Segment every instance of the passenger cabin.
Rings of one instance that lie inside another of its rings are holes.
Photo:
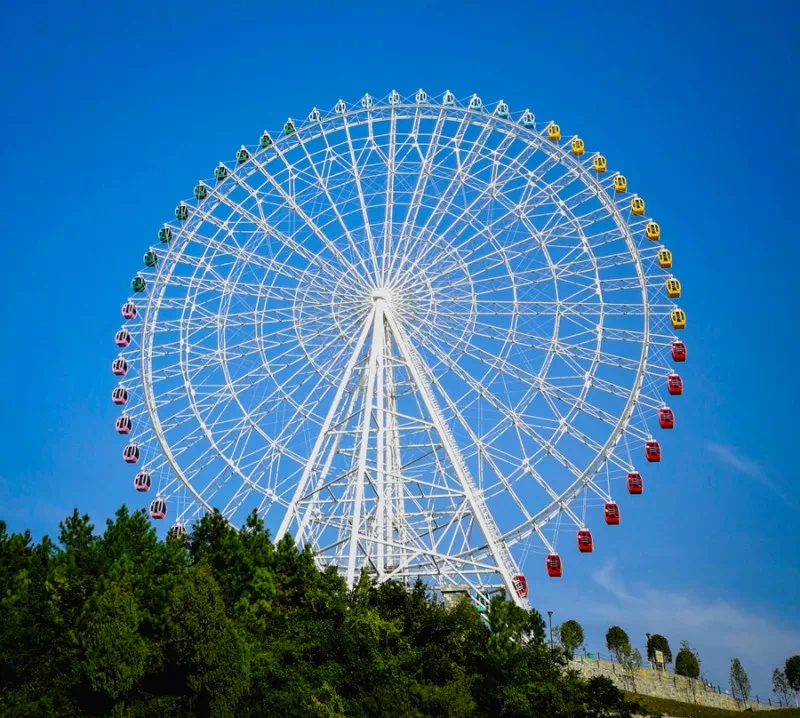
[[[311,122],[319,122],[321,117],[319,110],[315,106],[309,114],[308,119]],[[392,102],[393,95],[390,95],[389,100],[390,104],[397,104],[398,101]]]
[[[680,281],[674,278],[669,278],[671,279],[666,280],[666,290],[668,297],[673,298],[679,298],[681,294],[681,286]]]
[[[528,110],[526,110],[520,119],[520,123],[527,128],[533,128],[535,124],[535,118],[533,114]]]
[[[122,307],[121,311],[122,315],[125,319],[132,319],[136,316],[137,312],[136,305],[132,302],[126,302]]]
[[[118,347],[124,348],[129,346],[132,340],[131,334],[125,329],[120,329],[115,335],[115,342]]]
[[[146,287],[146,282],[144,278],[137,275],[131,281],[131,286],[132,290],[136,293],[140,293],[144,291]]]
[[[155,519],[163,519],[167,513],[167,505],[165,499],[157,498],[151,502],[149,510],[150,516]]]
[[[172,541],[185,539],[187,535],[187,531],[184,525],[180,523],[176,523],[168,529],[167,534],[167,539]]]
[[[207,198],[208,194],[208,187],[202,182],[195,186],[194,191],[194,195],[197,200],[201,201]]]
[[[581,553],[591,553],[593,550],[593,541],[591,532],[587,529],[580,529],[577,533],[577,544],[578,548]]]
[[[130,416],[126,415],[121,415],[116,420],[115,426],[117,433],[122,435],[126,435],[130,433],[132,429],[132,420]]]
[[[558,554],[549,554],[546,558],[546,568],[549,577],[562,577],[562,562]]]
[[[270,134],[266,131],[261,134],[260,140],[260,144],[261,148],[267,148],[273,145],[273,141]]]
[[[428,102],[428,98],[427,94],[423,89],[419,89],[416,94],[415,99],[418,104],[423,104]]]
[[[627,476],[627,485],[629,494],[636,495],[642,494],[643,490],[643,481],[641,475],[637,472],[630,472]]]
[[[670,429],[674,428],[674,413],[670,408],[666,407],[659,408],[658,414],[659,424],[662,429]]]
[[[684,311],[680,309],[675,309],[671,311],[671,322],[673,329],[684,329],[686,325],[686,315]]]
[[[455,96],[451,91],[447,90],[444,95],[443,100],[443,104],[446,106],[454,106],[455,102]]]
[[[583,139],[577,137],[572,139],[571,144],[571,151],[574,156],[582,156],[585,151],[585,144]]]
[[[482,102],[480,98],[477,94],[473,94],[469,102],[469,109],[475,111],[480,111],[482,108]]]
[[[517,574],[512,577],[512,583],[515,591],[517,595],[521,598],[526,598],[528,594],[528,587],[526,577],[522,574]]]
[[[143,262],[147,268],[151,268],[156,266],[158,260],[157,253],[153,250],[148,250],[143,256]]]
[[[620,522],[620,511],[618,505],[612,501],[604,505],[604,512],[605,522],[609,525],[618,525]]]
[[[248,150],[243,146],[236,152],[236,159],[239,164],[242,164],[248,160],[250,156]]]
[[[509,117],[509,109],[508,104],[501,100],[498,104],[495,111],[496,115],[501,118],[506,119]]]
[[[664,269],[671,268],[673,263],[673,260],[671,251],[667,249],[662,249],[658,251],[657,258],[658,263],[660,268]]]
[[[284,135],[288,136],[296,133],[296,129],[295,124],[291,118],[289,118],[284,125],[283,132],[284,130]]]
[[[391,106],[399,104],[400,100],[400,95],[396,90],[392,90],[389,96],[388,101]]]
[[[129,444],[124,447],[123,452],[123,458],[126,463],[132,464],[137,463],[140,457],[140,451],[138,445],[134,444]]]
[[[660,239],[660,225],[655,222],[650,222],[646,224],[645,230],[646,236],[649,241],[656,241]]]
[[[643,199],[639,197],[634,197],[631,201],[631,210],[634,215],[639,216],[644,215],[645,211],[645,203]]]
[[[341,99],[335,104],[334,110],[337,114],[341,115],[345,114],[347,108],[345,102]]]
[[[128,365],[126,360],[121,357],[117,357],[112,363],[112,373],[116,376],[123,376],[127,373]]]
[[[547,132],[549,140],[554,141],[559,141],[561,138],[560,126],[555,123],[550,123],[547,128]]]
[[[598,173],[605,173],[607,170],[607,161],[605,157],[601,155],[596,155],[593,159],[593,169]]]
[[[112,402],[116,405],[125,405],[128,400],[128,392],[124,387],[118,386],[112,392]]]
[[[661,461],[661,450],[658,441],[651,439],[645,442],[645,454],[647,461],[653,463]]]
[[[667,376],[667,387],[669,395],[681,395],[683,391],[683,386],[681,377],[678,374],[672,373]]]
[[[614,179],[614,187],[615,193],[623,193],[627,191],[627,180],[625,176],[621,175],[617,175]]]
[[[135,490],[139,492],[148,492],[151,486],[151,478],[149,472],[144,471],[136,474],[133,483]]]
[[[680,341],[674,341],[671,348],[673,361],[678,362],[685,362],[687,357],[687,351],[685,343]]]
[[[180,221],[184,221],[188,218],[189,212],[188,208],[185,204],[181,203],[174,209],[175,217]]]
[[[169,243],[172,238],[172,232],[171,228],[167,226],[164,226],[159,229],[158,234],[158,238],[160,242],[165,243]]]
[[[365,94],[361,101],[361,105],[363,109],[371,109],[374,103],[373,99],[370,94]]]

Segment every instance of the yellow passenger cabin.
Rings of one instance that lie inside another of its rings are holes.
[[[627,181],[626,177],[621,175],[617,175],[614,179],[614,188],[616,193],[622,193],[627,191]]]
[[[547,129],[548,137],[551,141],[557,141],[561,139],[560,125],[551,122]]]
[[[631,200],[631,209],[633,214],[639,216],[644,215],[645,209],[645,203],[643,199],[639,197],[636,197]]]
[[[602,173],[606,172],[607,168],[607,162],[605,157],[601,155],[596,155],[593,160],[593,166],[594,170],[598,173]]]
[[[679,298],[681,294],[681,286],[680,281],[674,278],[669,278],[671,279],[666,280],[666,289],[668,297],[673,298]]]
[[[659,240],[660,236],[660,227],[658,223],[654,222],[649,222],[646,226],[645,230],[647,239],[651,241],[655,241]]]
[[[672,254],[670,250],[667,249],[663,249],[658,252],[657,257],[658,263],[661,268],[672,268]]]
[[[577,137],[571,141],[571,148],[573,155],[578,156],[583,156],[585,149],[585,145],[584,140]]]
[[[673,309],[671,312],[671,321],[673,329],[684,329],[686,324],[686,315],[684,311],[680,309]]]

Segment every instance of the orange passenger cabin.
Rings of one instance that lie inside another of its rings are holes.
[[[587,529],[580,529],[577,533],[577,542],[578,548],[581,553],[591,553],[593,550],[593,541],[591,532]]]
[[[627,476],[627,485],[629,493],[635,495],[639,495],[643,493],[643,481],[641,475],[637,472],[630,472]]]
[[[549,577],[562,577],[562,563],[559,554],[549,554],[546,559],[546,564],[547,572]]]
[[[658,441],[652,439],[645,442],[645,455],[648,462],[660,462],[661,458],[661,450]]]
[[[604,504],[604,512],[605,520],[608,525],[618,525],[620,522],[620,511],[618,505],[613,502]]]
[[[526,598],[528,594],[528,589],[526,577],[522,574],[517,574],[512,577],[512,583],[515,591],[518,596],[522,598]]]

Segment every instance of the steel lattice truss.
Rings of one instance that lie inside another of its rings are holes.
[[[614,191],[615,172],[596,173],[593,154],[573,155],[569,138],[550,140],[547,123],[535,123],[532,115],[445,96],[433,99],[421,92],[406,99],[396,94],[318,112],[242,151],[175,211],[189,216],[169,224],[169,241],[155,243],[156,265],[141,272],[147,288],[133,295],[137,315],[124,325],[132,341],[123,351],[132,443],[141,450],[137,470],[147,472],[173,520],[182,526],[215,507],[237,526],[255,508],[279,538],[286,530],[315,549],[320,565],[336,565],[352,583],[364,567],[382,580],[424,578],[435,586],[468,585],[479,602],[499,586],[509,590],[531,551],[554,553],[560,527],[584,528],[644,459],[643,448],[664,402],[673,330],[665,281],[672,276],[656,260],[662,245],[645,238],[646,217],[632,214],[630,193]]]

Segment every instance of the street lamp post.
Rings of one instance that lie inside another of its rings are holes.
[[[553,612],[552,610],[548,610],[547,612],[549,619],[550,642],[551,646],[551,652],[553,649],[553,644],[552,623],[552,616]]]

